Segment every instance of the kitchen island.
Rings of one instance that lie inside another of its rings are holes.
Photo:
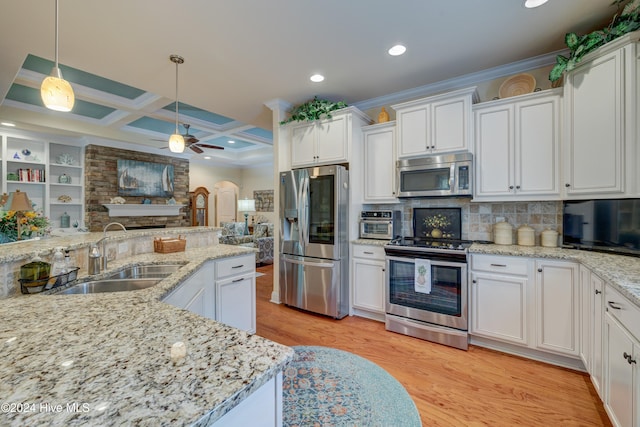
[[[183,267],[151,288],[136,291],[81,295],[56,295],[55,290],[45,294],[15,296],[1,300],[0,331],[1,358],[0,373],[1,425],[106,426],[133,425],[210,425],[223,419],[226,414],[257,390],[277,377],[293,356],[292,349],[164,303],[161,300],[209,260],[247,254],[253,250],[239,246],[213,245],[170,254],[145,253],[115,260],[109,266],[110,271],[133,264],[184,263]],[[186,343],[187,357],[174,363],[171,358],[171,346],[178,341]]]

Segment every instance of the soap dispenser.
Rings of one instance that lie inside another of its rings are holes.
[[[62,247],[56,247],[54,252],[52,265],[51,272],[51,276],[57,276],[66,273],[65,260]]]

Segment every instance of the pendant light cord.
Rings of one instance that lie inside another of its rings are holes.
[[[56,69],[59,68],[58,61],[58,25],[59,5],[58,7],[59,1],[57,0],[55,2],[56,9],[55,10],[55,65]]]
[[[176,128],[175,133],[177,134],[179,133],[178,126],[179,109],[178,102],[178,66],[179,62],[177,61],[175,62],[176,66],[176,100],[175,104],[176,120]]]

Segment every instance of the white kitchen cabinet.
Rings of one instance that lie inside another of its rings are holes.
[[[592,333],[591,336],[591,352],[590,375],[595,388],[602,400],[604,395],[603,386],[603,326],[604,304],[604,281],[594,273],[591,273],[590,282],[591,282],[590,291],[592,296],[591,307],[593,315],[590,324]]]
[[[396,111],[396,117],[398,141],[398,158],[408,158],[422,156],[428,154],[436,154],[472,150],[472,104],[477,101],[476,87],[469,88],[390,106]]]
[[[215,262],[209,261],[199,268],[193,275],[189,277],[178,287],[171,293],[163,299],[163,302],[192,312],[211,319],[215,319],[215,283],[214,279],[215,275]]]
[[[579,356],[579,314],[578,265],[570,262],[544,259],[545,260],[536,260],[536,317],[537,321],[536,328],[536,348],[570,356]]]
[[[395,130],[395,121],[363,127],[364,145],[364,191],[363,202],[368,203],[397,203],[396,190],[396,153]]]
[[[637,49],[640,32],[635,32],[607,44],[585,57],[575,69],[567,73],[564,88],[566,124],[564,158],[564,182],[567,198],[606,197],[627,194],[637,194],[640,188],[636,188],[634,171],[637,167],[637,141],[639,137],[637,129],[638,71]]]
[[[604,367],[605,409],[615,427],[637,427],[640,423],[640,370],[637,365],[640,360],[640,309],[607,283],[605,289],[604,344]]]
[[[352,305],[356,314],[361,316],[383,321],[386,307],[385,289],[386,279],[384,250],[381,246],[365,245],[353,245],[352,256]]]
[[[331,118],[309,122],[298,123],[290,125],[291,151],[291,166],[294,168],[330,164],[348,163],[351,157],[353,141],[361,139],[361,127],[372,122],[366,115],[354,107],[334,111]]]
[[[474,254],[471,258],[471,304],[470,311],[471,315],[470,334],[520,345],[527,345],[529,341],[528,330],[528,316],[529,294],[529,279],[530,263],[526,258],[521,258]]]
[[[249,254],[236,257],[223,259],[216,262],[215,300],[216,304],[215,320],[254,334],[256,330],[256,301],[255,278],[255,254]]]
[[[486,201],[525,200],[552,200],[560,198],[560,119],[561,89],[547,91],[474,105],[476,182],[473,200]]]
[[[282,374],[281,372],[271,379],[245,398],[221,418],[213,423],[213,427],[236,427],[240,426],[263,427],[282,427]]]
[[[592,328],[593,309],[592,304],[593,297],[591,293],[591,272],[587,267],[580,265],[579,269],[580,291],[580,357],[587,371],[591,374],[592,354],[593,342],[592,337],[593,333]]]

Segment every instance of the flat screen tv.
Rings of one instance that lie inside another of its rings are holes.
[[[594,250],[640,256],[640,199],[605,199],[601,200],[566,201],[563,204],[563,247]]]

